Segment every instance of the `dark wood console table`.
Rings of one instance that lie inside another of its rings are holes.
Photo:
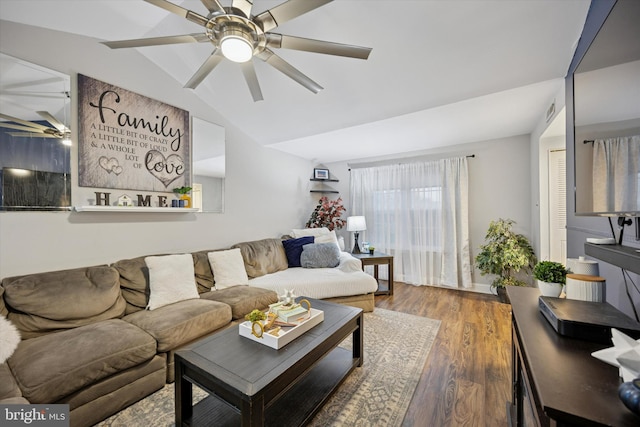
[[[610,346],[563,337],[556,332],[538,310],[539,289],[534,288],[506,287],[512,306],[513,374],[513,390],[512,401],[508,405],[510,426],[601,426],[636,427],[640,425],[640,418],[627,409],[617,396],[617,389],[621,381],[618,376],[618,369],[592,357],[590,353]]]

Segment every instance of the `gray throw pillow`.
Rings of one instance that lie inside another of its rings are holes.
[[[315,243],[304,245],[300,260],[302,268],[332,268],[339,265],[340,257],[340,251],[338,247],[335,243]]]

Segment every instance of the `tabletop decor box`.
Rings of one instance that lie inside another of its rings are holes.
[[[299,322],[291,322],[298,324],[294,327],[281,329],[278,336],[273,335],[266,332],[262,333],[262,337],[258,337],[252,334],[252,321],[245,321],[239,325],[239,335],[268,346],[277,350],[282,348],[289,343],[323,321],[324,319],[324,312],[321,310],[310,308],[310,317]]]

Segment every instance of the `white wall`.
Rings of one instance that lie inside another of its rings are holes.
[[[240,241],[281,236],[294,227],[302,227],[314,203],[308,192],[311,163],[302,159],[260,146],[177,82],[163,73],[134,51],[111,51],[93,39],[2,21],[0,25],[0,52],[71,75],[74,82],[78,72],[187,110],[193,115],[226,127],[227,174],[225,192],[225,213],[182,214],[39,212],[0,212],[0,277],[112,262],[119,259],[142,255],[225,247]],[[73,111],[72,128],[77,124],[76,111]],[[77,177],[74,175],[74,189],[77,190]]]
[[[327,164],[327,168],[341,181],[332,186],[339,190],[349,210],[349,166],[368,165],[414,161],[419,159],[430,160],[475,154],[475,158],[468,158],[469,172],[469,206],[470,236],[473,259],[477,254],[483,241],[490,221],[500,218],[509,218],[517,221],[514,230],[529,237],[531,233],[531,200],[529,146],[529,135],[522,135],[495,140],[465,144],[412,153],[401,158],[391,157]],[[474,270],[473,281],[477,284],[490,284],[493,278],[488,276],[481,276],[478,270]],[[339,234],[344,236],[346,242],[351,242],[351,235],[342,229]],[[366,230],[360,240],[366,241]],[[347,210],[347,216],[358,213],[352,213]]]

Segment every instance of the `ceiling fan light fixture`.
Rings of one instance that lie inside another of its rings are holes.
[[[227,30],[222,36],[220,40],[220,48],[224,57],[231,61],[241,63],[249,61],[252,57],[254,48],[250,40],[250,36],[241,31],[235,30]]]

